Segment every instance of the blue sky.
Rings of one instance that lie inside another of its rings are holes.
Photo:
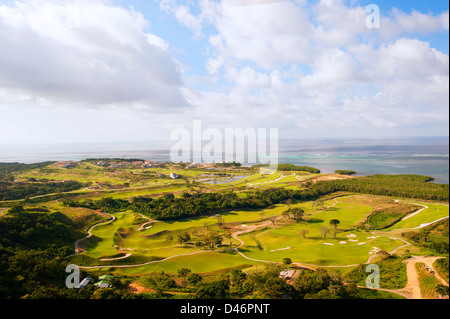
[[[172,130],[178,127],[189,128],[194,120],[201,120],[204,127],[279,128],[281,138],[438,136],[448,136],[449,72],[449,40],[448,3],[444,1],[298,0],[134,0],[63,0],[0,0],[0,144],[16,144],[54,142],[97,142],[167,140]],[[370,29],[365,25],[368,14],[365,9],[370,4],[379,5],[381,24],[379,29]]]

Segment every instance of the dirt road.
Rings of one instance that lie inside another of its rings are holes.
[[[448,284],[434,269],[433,264],[436,260],[444,257],[413,257],[405,261],[406,265],[407,278],[407,282],[404,288],[400,289],[390,289],[370,288],[368,289],[373,289],[385,291],[397,294],[402,296],[408,299],[424,299],[421,293],[419,277],[416,268],[416,263],[423,263],[428,267],[434,272],[434,276],[444,285],[448,286]],[[366,288],[368,287],[359,286],[362,288]]]

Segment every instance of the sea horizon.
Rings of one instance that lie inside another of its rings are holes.
[[[324,173],[332,173],[338,169],[349,169],[357,171],[357,176],[380,174],[414,174],[430,176],[434,178],[436,183],[449,183],[449,137],[405,137],[403,138],[346,138],[286,139],[279,139],[278,162],[316,167]],[[132,158],[162,162],[170,162],[170,150],[175,142],[171,141],[138,141],[136,142],[81,143],[48,143],[29,145],[0,145],[0,163],[16,162],[25,163],[72,160],[77,161],[93,158]]]

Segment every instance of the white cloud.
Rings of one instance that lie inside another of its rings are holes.
[[[35,1],[23,0],[12,7],[0,6],[0,47],[8,49],[0,51],[0,101],[13,101],[15,106],[36,104],[46,106],[76,104],[117,109],[124,106],[138,114],[150,109],[145,119],[138,119],[141,132],[148,125],[168,128],[179,125],[183,126],[195,119],[202,119],[205,126],[222,127],[277,127],[301,134],[306,131],[334,133],[334,129],[353,128],[360,132],[409,127],[448,127],[449,79],[449,56],[432,47],[424,35],[448,31],[448,11],[433,15],[413,11],[408,14],[396,9],[381,18],[381,29],[368,29],[365,24],[367,15],[364,7],[349,7],[342,1],[321,0],[316,2],[265,0],[192,1],[160,0],[159,6],[192,32],[194,36],[182,50],[189,56],[191,47],[207,43],[204,56],[190,56],[188,60],[203,63],[206,73],[190,74],[184,86],[183,70],[169,53],[169,39],[163,39],[146,31],[150,24],[141,13],[113,6],[101,0]]]
[[[231,121],[230,111],[239,114],[242,109],[249,110],[255,123],[274,124],[289,128],[293,123],[300,128],[366,127],[387,128],[426,124],[432,121],[438,126],[448,126],[448,120],[438,114],[448,114],[448,82],[449,56],[429,46],[428,42],[413,38],[418,34],[448,31],[448,12],[433,15],[413,11],[407,14],[399,10],[394,10],[382,18],[381,29],[369,29],[366,25],[367,13],[364,7],[348,7],[341,1],[322,0],[313,5],[303,1],[267,1],[267,5],[256,1],[221,1],[219,5],[212,6],[215,18],[210,21],[217,33],[208,36],[212,54],[206,64],[208,72],[217,76],[223,70],[223,75],[230,85],[230,91],[219,93],[198,93],[192,100],[198,107],[198,116],[209,118],[208,106],[214,105],[215,118]],[[239,119],[244,125],[249,119]]]
[[[110,105],[133,106],[144,105],[150,109],[165,109],[186,106],[181,90],[183,86],[181,69],[178,64],[167,50],[168,44],[162,39],[145,31],[149,24],[140,13],[113,6],[103,1],[72,0],[64,1],[23,0],[11,6],[0,5],[0,87],[13,93],[8,94],[27,96],[34,101],[41,99],[58,106],[71,105],[80,105],[92,107]]]

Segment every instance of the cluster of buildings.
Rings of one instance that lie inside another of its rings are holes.
[[[110,161],[112,162],[103,161],[99,161],[98,160],[97,165],[102,166],[107,166],[111,168],[120,168],[132,166],[137,167],[145,167],[143,168],[150,167],[154,167],[155,163],[152,161],[146,160],[148,161],[136,161],[130,162],[124,161],[120,162]]]
[[[100,288],[109,288],[110,286],[109,281],[112,277],[112,276],[107,274],[99,277],[99,281],[96,283],[94,285]],[[80,283],[79,288],[81,289],[86,287],[92,279],[91,277],[85,277]]]
[[[77,162],[71,161],[59,161],[61,162],[56,162],[54,165],[58,167],[65,168],[75,167],[79,164]]]

